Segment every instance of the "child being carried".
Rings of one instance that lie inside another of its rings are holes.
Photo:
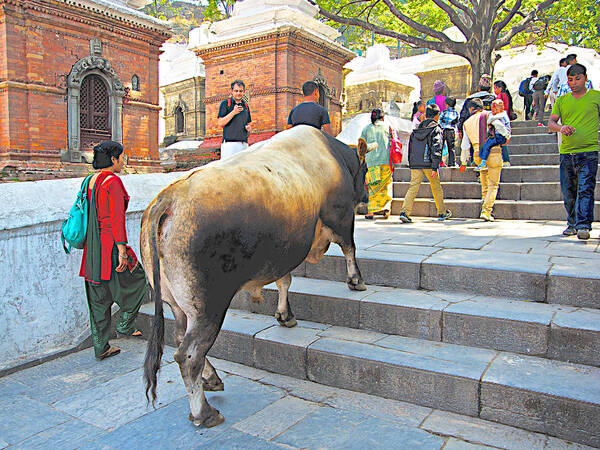
[[[492,114],[488,116],[488,126],[492,126],[495,132],[493,136],[487,139],[480,149],[479,153],[480,163],[475,170],[480,170],[486,167],[488,157],[492,147],[505,145],[511,139],[511,129],[510,120],[504,108],[504,103],[501,99],[497,99],[492,102],[491,108]]]

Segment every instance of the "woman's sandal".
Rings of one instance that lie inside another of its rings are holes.
[[[364,219],[370,220],[374,220],[374,215],[373,213],[369,213],[364,216],[366,218]]]
[[[137,329],[132,333],[133,334],[128,335],[118,332],[119,331],[116,332],[117,338],[127,338],[132,337],[139,338],[143,337],[143,332]]]
[[[121,351],[121,349],[117,347],[110,347],[109,349],[100,355],[95,358],[98,360],[102,360],[115,355],[119,354]]]
[[[385,209],[374,213],[374,214],[379,216],[383,216],[383,219],[388,219],[388,218],[390,214],[390,210]]]

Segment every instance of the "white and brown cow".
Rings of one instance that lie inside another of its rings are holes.
[[[354,226],[354,208],[365,191],[361,169],[367,149],[362,140],[356,151],[313,127],[299,126],[283,132],[231,158],[207,165],[177,180],[160,192],[144,212],[141,230],[141,255],[153,293],[156,313],[145,360],[146,394],[156,400],[156,377],[162,355],[164,337],[163,298],[171,307],[176,320],[175,338],[178,345],[174,358],[179,365],[189,398],[191,411],[189,418],[195,425],[216,426],[225,418],[205,400],[204,390],[221,390],[224,386],[206,357],[221,328],[227,308],[238,289],[248,290],[254,300],[260,301],[262,287],[276,280],[279,291],[279,302],[275,316],[281,325],[292,326],[296,324],[287,299],[292,270],[305,260],[314,264],[320,260],[332,242],[339,244],[347,261],[347,285],[354,290],[364,290],[365,286],[355,259]]]

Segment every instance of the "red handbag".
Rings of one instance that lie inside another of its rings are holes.
[[[400,164],[402,160],[402,144],[399,139],[395,130],[391,127],[389,128],[390,134],[390,153],[389,157],[390,161],[390,168],[393,173],[394,170],[394,164]]]

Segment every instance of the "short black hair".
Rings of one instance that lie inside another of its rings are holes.
[[[440,112],[440,110],[437,104],[434,103],[426,106],[425,116],[428,120],[429,119],[435,118]]]
[[[581,64],[577,63],[572,65],[571,66],[567,71],[567,76],[583,75],[587,75],[587,72],[586,67]]]
[[[559,66],[563,66],[563,64],[567,64],[567,59],[565,58],[561,58],[559,62]]]
[[[473,107],[474,108],[477,110],[482,110],[484,106],[483,105],[483,101],[479,98],[473,98],[475,99],[471,99],[470,102],[469,108]]]
[[[108,140],[96,145],[93,149],[93,160],[92,165],[94,169],[101,169],[111,167],[113,164],[111,157],[115,157],[117,160],[124,150],[122,145],[114,141]]]
[[[312,81],[306,81],[302,86],[302,91],[304,96],[308,96],[313,94],[318,88],[318,86],[316,82]]]
[[[567,64],[571,64],[572,61],[578,58],[576,54],[569,54],[566,56],[566,60]]]
[[[239,79],[235,80],[231,83],[231,89],[233,90],[235,85],[239,85],[240,86],[244,89],[245,89],[245,85],[243,81]]]
[[[456,104],[456,100],[454,97],[448,96],[447,96],[445,100],[446,105],[449,107],[454,107]]]
[[[533,71],[532,69],[531,76],[536,76],[538,75],[538,71],[534,69]]]

